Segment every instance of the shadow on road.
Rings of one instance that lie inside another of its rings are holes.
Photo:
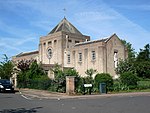
[[[1,111],[0,112],[1,113],[36,113],[38,109],[44,108],[42,107],[34,107],[36,108],[27,109],[23,108],[11,109],[5,109]]]

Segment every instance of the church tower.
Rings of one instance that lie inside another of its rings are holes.
[[[73,48],[76,43],[84,42],[91,39],[89,38],[91,37],[83,35],[80,31],[75,28],[66,18],[63,18],[60,23],[49,32],[47,36],[40,37],[39,52],[39,59],[41,63],[47,65],[49,67],[57,63],[57,64],[62,66],[62,68],[65,67],[65,55],[68,51],[69,49]]]

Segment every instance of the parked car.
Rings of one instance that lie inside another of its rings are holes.
[[[14,87],[11,81],[6,79],[0,79],[0,92],[14,92]]]

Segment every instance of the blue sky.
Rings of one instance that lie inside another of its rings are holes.
[[[45,36],[62,20],[65,15],[68,20],[80,31],[84,34],[91,36],[91,40],[95,40],[110,36],[115,33],[121,38],[132,44],[133,48],[137,51],[141,48],[143,48],[146,44],[150,43],[150,0],[0,0],[0,57],[3,57],[2,54],[6,54],[10,57],[22,52],[30,51],[38,49],[39,39],[40,36]],[[66,12],[63,11],[64,7],[66,10]]]

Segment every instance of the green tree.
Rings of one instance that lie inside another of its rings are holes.
[[[131,43],[124,40],[121,40],[122,42],[126,47],[128,51],[128,58],[129,60],[133,60],[135,57],[136,53],[134,48],[133,48]]]
[[[14,66],[12,62],[7,56],[5,53],[4,56],[3,61],[0,62],[0,77],[3,79],[10,79],[8,78],[12,77],[13,71]]]
[[[85,79],[85,82],[91,84],[93,84],[94,80],[93,82],[93,76],[92,78],[93,74],[95,74],[97,71],[91,68],[92,69],[87,69],[85,73],[88,75]]]
[[[43,69],[42,69],[40,64],[37,64],[37,61],[34,61],[34,63],[33,61],[29,67],[29,71],[28,69],[27,74],[28,79],[33,79],[40,78],[44,75],[46,75]]]
[[[136,61],[134,65],[136,72],[137,76],[143,78],[149,78],[150,80],[150,61],[137,61],[137,63]]]
[[[146,44],[144,47],[144,49],[140,49],[140,52],[138,53],[137,58],[135,64],[137,76],[144,78],[150,78],[150,44]]]
[[[135,73],[136,71],[135,65],[135,61],[132,61],[128,59],[124,59],[126,60],[120,60],[116,69],[115,70],[117,74],[121,74],[129,71]]]
[[[59,65],[58,64],[54,64],[56,65],[52,68],[51,69],[51,70],[54,74],[54,80],[52,82],[52,89],[51,87],[52,91],[61,92],[65,92],[66,86],[66,77],[63,71]]]
[[[90,77],[93,77],[91,76],[97,72],[97,71],[91,68],[92,69],[87,69],[85,73]]]
[[[149,61],[150,63],[150,44],[146,44],[144,47],[144,49],[140,49],[140,51],[137,57],[137,61],[140,61],[138,62],[143,61]]]
[[[136,53],[133,47],[132,48],[132,44],[124,40],[121,40],[122,42],[126,47],[128,51],[128,58],[124,60],[119,60],[119,62],[117,68],[115,70],[117,74],[121,74],[125,72],[129,71],[133,73],[135,73],[136,69],[135,70],[134,64],[136,60],[136,56],[135,58],[136,54]]]
[[[42,88],[47,89],[46,86],[38,85],[40,84],[45,84],[41,82],[45,82],[46,85],[46,82],[49,83],[50,79],[48,78],[43,69],[42,69],[40,64],[37,64],[37,61],[35,60],[30,61],[32,60],[22,60],[24,61],[20,61],[18,65],[19,69],[20,67],[20,72],[18,74],[17,79],[18,83],[18,87],[23,87],[23,88],[27,87],[29,88],[44,89]],[[35,85],[36,83],[37,85]]]
[[[132,72],[124,72],[126,73],[122,73],[120,76],[121,83],[128,86],[130,88],[135,88],[137,85],[137,81],[140,79],[136,76],[137,75],[132,73]]]
[[[77,77],[79,75],[77,71],[74,69],[68,69],[64,70],[65,77],[66,76],[73,76]]]

